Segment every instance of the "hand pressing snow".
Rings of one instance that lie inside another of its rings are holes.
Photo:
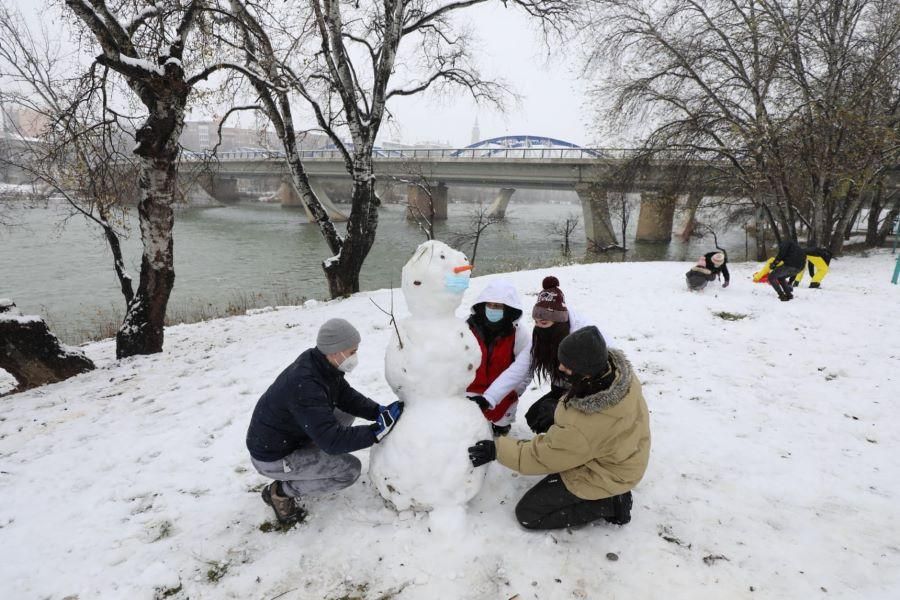
[[[483,440],[476,443],[475,445],[468,448],[469,459],[474,467],[477,467],[488,463],[496,459],[496,450],[495,443],[490,440]]]
[[[385,408],[381,411],[375,422],[372,426],[372,430],[376,438],[376,442],[380,442],[393,428],[399,419],[404,407],[404,402],[396,401]]]

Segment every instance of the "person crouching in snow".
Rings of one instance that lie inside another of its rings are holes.
[[[346,488],[357,480],[361,471],[360,460],[348,453],[372,446],[390,432],[402,413],[403,403],[398,401],[382,406],[353,389],[344,378],[358,363],[357,351],[361,340],[359,332],[345,319],[331,319],[321,326],[317,335],[316,346],[305,351],[279,375],[256,404],[247,433],[246,442],[253,465],[260,474],[275,480],[262,490],[263,501],[272,507],[280,524],[290,524],[304,519],[307,513],[297,502],[302,495],[317,495]],[[355,416],[375,422],[369,425],[352,426]]]
[[[826,248],[808,248],[804,250],[807,260],[806,265],[809,271],[811,278],[809,288],[813,289],[820,288],[822,281],[829,272],[830,263],[833,258],[832,252]],[[804,271],[802,268],[799,273],[794,277],[792,284],[794,288],[798,287],[804,275]]]
[[[796,241],[789,240],[780,243],[778,252],[770,263],[771,271],[768,275],[768,281],[778,295],[780,301],[789,301],[793,298],[791,281],[806,267],[806,253]]]
[[[556,407],[553,424],[548,431],[529,440],[518,440],[508,437],[480,441],[468,449],[470,461],[477,467],[496,459],[503,465],[524,475],[547,475],[522,497],[515,509],[517,519],[526,529],[556,529],[581,525],[602,519],[614,524],[627,524],[630,520],[633,501],[631,491],[643,477],[649,460],[650,444],[649,415],[639,382],[630,363],[621,351],[607,348],[605,341],[597,328],[592,326],[576,330],[559,345],[559,369],[573,385]]]
[[[727,266],[727,255],[724,250],[717,250],[707,253],[698,260],[697,264],[686,273],[686,281],[689,289],[693,291],[698,291],[704,289],[708,283],[713,281],[721,275],[724,280],[722,286],[725,289],[730,283],[730,275]]]
[[[510,368],[516,360],[529,350],[529,334],[517,324],[523,312],[521,300],[512,283],[500,278],[489,283],[474,303],[467,323],[478,341],[481,351],[481,362],[474,379],[467,389],[469,399],[477,403],[486,417],[490,421],[495,435],[504,435],[508,433],[515,418],[519,395],[524,392],[529,380],[527,376]]]
[[[556,406],[560,399],[570,389],[570,383],[559,370],[558,349],[562,340],[572,332],[587,326],[596,325],[578,313],[568,308],[557,277],[549,276],[542,281],[542,288],[532,312],[535,325],[530,349],[526,357],[525,372],[528,378],[534,377],[539,383],[547,380],[550,384],[550,391],[533,403],[526,413],[525,417],[530,429],[535,433],[545,433],[552,424]],[[519,370],[523,368],[518,359],[512,368],[514,376],[518,376]]]

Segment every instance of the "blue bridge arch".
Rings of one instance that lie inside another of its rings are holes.
[[[453,157],[469,153],[465,151],[483,150],[479,156],[488,157],[507,152],[511,149],[520,150],[535,148],[558,149],[567,149],[576,150],[582,153],[600,157],[600,153],[580,146],[570,142],[545,136],[529,135],[513,135],[487,139],[479,141],[451,154]]]

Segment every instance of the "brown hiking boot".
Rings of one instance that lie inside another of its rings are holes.
[[[295,498],[285,495],[281,487],[281,482],[276,481],[262,489],[261,493],[263,501],[268,505],[272,507],[279,523],[286,525],[303,521],[307,515],[307,511],[298,505]]]

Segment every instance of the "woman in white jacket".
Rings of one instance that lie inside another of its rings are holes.
[[[526,347],[516,353],[515,359],[482,395],[492,408],[499,400],[515,390],[520,396],[534,377],[539,383],[546,381],[550,383],[551,390],[531,406],[526,414],[526,422],[535,433],[545,433],[553,422],[553,414],[559,400],[571,386],[561,373],[557,356],[559,344],[569,333],[590,325],[599,326],[594,322],[568,309],[557,278],[549,275],[542,281],[542,288],[532,312],[534,328]],[[512,423],[515,419],[514,404],[513,413],[505,415],[506,423]],[[525,328],[519,326],[520,332]]]
[[[467,389],[468,397],[478,404],[485,416],[491,423],[495,435],[506,435],[515,417],[519,395],[525,390],[529,380],[523,375],[512,374],[509,369],[515,362],[526,355],[530,347],[530,336],[526,328],[519,326],[519,320],[523,313],[522,304],[514,286],[508,280],[495,279],[483,290],[473,305],[467,323],[478,342],[482,353],[482,358],[474,379]]]

